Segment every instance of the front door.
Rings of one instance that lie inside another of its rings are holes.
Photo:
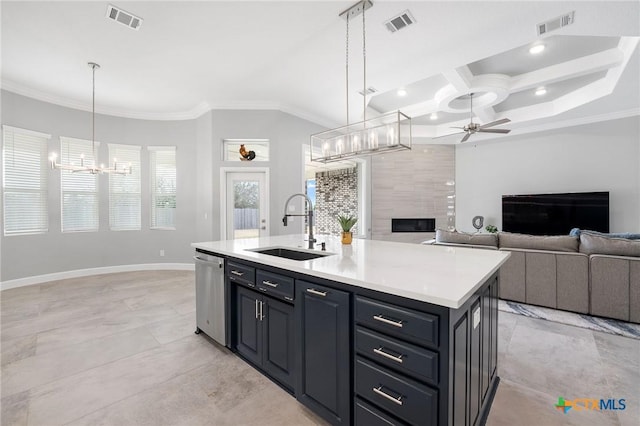
[[[226,172],[226,179],[226,239],[232,239],[268,236],[268,206],[266,182],[266,173],[262,171],[252,172]]]

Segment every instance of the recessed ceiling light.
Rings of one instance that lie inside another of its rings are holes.
[[[532,54],[538,54],[545,50],[545,45],[543,44],[538,44],[533,46],[529,49],[529,53]]]
[[[537,96],[541,96],[547,93],[547,92],[546,88],[542,87],[540,87],[536,89],[535,94]]]
[[[438,118],[438,114],[435,112],[431,114],[430,117],[431,120],[437,120]]]
[[[397,90],[397,95],[400,96],[406,96],[407,94],[407,93],[406,89],[402,88],[401,88]]]

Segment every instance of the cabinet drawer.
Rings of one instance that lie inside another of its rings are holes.
[[[274,273],[261,270],[257,270],[256,275],[256,284],[258,289],[275,297],[281,298],[292,302],[294,298],[294,279],[289,277]]]
[[[241,264],[233,262],[227,262],[227,275],[230,281],[244,285],[253,288],[255,287],[255,268]]]
[[[383,331],[392,335],[395,337],[406,338],[420,344],[424,344],[437,347],[439,343],[438,336],[438,316],[405,308],[358,296],[356,299],[356,320],[360,323],[372,328]]]
[[[358,326],[356,330],[356,348],[357,352],[381,364],[398,370],[412,377],[438,385],[438,353],[404,342]]]
[[[390,426],[394,425],[399,426],[405,426],[407,424],[390,416],[364,401],[359,398],[356,398],[355,415],[355,426]]]
[[[355,389],[357,394],[408,423],[428,426],[437,424],[438,416],[437,408],[438,396],[437,391],[415,381],[377,366],[357,356],[356,362]]]

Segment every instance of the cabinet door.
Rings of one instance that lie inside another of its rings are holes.
[[[262,316],[264,336],[263,347],[263,368],[269,375],[291,389],[294,387],[295,368],[294,349],[294,307],[268,297],[263,297]]]
[[[236,286],[236,331],[237,335],[236,346],[236,350],[245,358],[257,365],[261,365],[262,359],[262,342],[263,338],[262,327],[262,323],[259,318],[260,312],[260,303],[262,296],[241,286]]]
[[[350,367],[351,353],[350,344],[349,297],[348,293],[305,281],[296,281],[296,330],[298,350],[297,351],[299,370],[296,388],[296,396],[299,401],[333,424],[350,424],[352,395],[351,388],[351,371]]]

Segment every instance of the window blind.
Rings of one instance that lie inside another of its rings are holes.
[[[109,157],[113,166],[114,159],[117,159],[117,164],[128,165],[130,162],[132,169],[132,173],[127,175],[109,174],[109,208],[110,230],[141,230],[141,199],[140,146],[109,144]]]
[[[47,145],[50,135],[4,125],[3,130],[3,181],[4,235],[14,235],[36,233],[44,233],[48,231],[48,205],[47,178],[48,174],[47,155]]]
[[[74,173],[68,170],[60,170],[62,206],[62,232],[84,232],[99,231],[99,216],[98,175],[85,172]],[[95,165],[97,162],[91,141],[66,137],[60,137],[61,147],[61,162],[65,164],[80,165],[83,161],[84,165]],[[99,149],[99,142],[95,142],[96,154]]]
[[[176,148],[172,146],[167,147],[148,147],[150,154],[151,199],[151,229],[175,229],[176,211],[176,181],[177,177],[176,166]]]

